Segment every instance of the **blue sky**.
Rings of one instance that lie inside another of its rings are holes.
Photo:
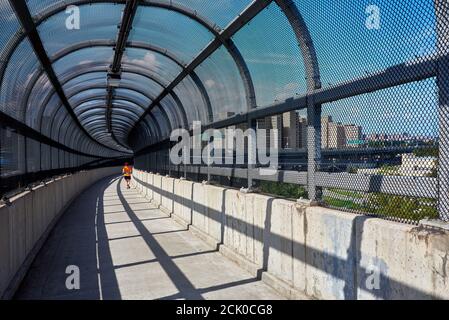
[[[408,62],[433,54],[436,50],[435,18],[432,0],[356,0],[323,0],[319,1],[297,1],[300,10],[311,32],[316,48],[321,70],[323,87],[387,68],[392,65]],[[363,125],[365,133],[380,132],[392,133],[403,132],[437,135],[437,99],[435,81],[432,79],[418,83],[406,85],[363,96],[345,100],[325,106],[324,111],[340,121]],[[365,9],[372,4],[377,5],[380,10],[380,30],[369,30],[365,25],[367,15]]]
[[[316,49],[323,87],[339,83],[387,68],[393,65],[407,62],[435,53],[435,20],[432,0],[377,1],[367,0],[317,0],[313,1],[295,1],[307,24]],[[256,79],[259,105],[266,105],[295,94],[302,94],[306,91],[302,63],[293,35],[278,8],[272,5],[236,36],[236,40]],[[437,134],[437,118],[436,113],[437,101],[435,80],[428,80],[420,83],[406,85],[355,98],[347,99],[323,106],[323,113],[332,115],[337,121],[362,125],[366,133],[379,132],[392,133],[407,132],[415,134],[433,135]],[[365,24],[367,16],[365,9],[372,4],[379,6],[381,26],[380,30],[369,30]],[[273,20],[278,23],[273,26]]]
[[[404,63],[435,53],[435,20],[432,0],[295,0],[297,5],[307,24],[316,48],[323,86],[325,87],[381,70],[395,64]],[[255,84],[258,106],[265,106],[292,96],[304,94],[306,89],[305,74],[299,49],[294,35],[284,15],[276,5],[272,4],[232,38],[247,62]],[[323,113],[332,115],[336,121],[362,125],[365,133],[379,132],[392,133],[408,132],[412,134],[437,135],[437,96],[434,78],[415,84],[411,84],[337,102],[323,106]],[[186,62],[210,42],[211,35],[192,21],[161,9],[146,8],[139,9],[135,29],[131,35],[132,40],[144,41],[170,49]],[[82,39],[115,38],[117,21],[121,7],[116,5],[95,4],[81,7],[81,30],[69,33],[59,25],[64,23],[64,12],[39,27],[48,52],[54,53],[66,43],[72,43]],[[239,73],[226,50],[219,50],[198,69],[198,73],[208,89],[212,90],[211,99],[215,112],[226,111],[242,112],[246,107]],[[223,28],[249,4],[249,0],[180,0],[184,5],[188,6]],[[0,24],[5,31],[0,37],[0,44],[4,45],[9,35],[17,26],[4,0],[0,0]],[[130,59],[158,67],[159,73],[163,70],[163,57],[140,50],[130,50]],[[380,10],[381,29],[371,31],[364,25],[368,16],[365,10],[368,5],[377,5]],[[75,54],[72,60],[80,63],[97,60],[104,55],[105,50],[85,50],[85,58]],[[33,12],[55,1],[28,0]],[[200,102],[190,97],[186,104],[193,105]],[[149,31],[156,28],[163,31]],[[101,27],[103,22],[108,27]]]

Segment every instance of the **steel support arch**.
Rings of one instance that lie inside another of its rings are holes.
[[[148,100],[153,101],[154,97],[151,96],[146,93],[139,90],[130,86],[127,86],[123,85],[119,87],[125,89],[129,90],[134,91],[141,94],[147,98]],[[87,89],[83,89],[79,91],[75,91],[72,95],[68,96],[68,100],[69,99],[78,94],[91,89],[106,89],[107,87],[107,85],[103,86],[99,85],[93,85]],[[161,108],[161,112],[164,113],[164,117],[166,117],[168,119],[168,116],[163,108]],[[168,127],[171,127],[171,123],[168,121]],[[90,101],[89,100],[82,102],[84,103],[88,101]]]
[[[15,12],[18,19],[21,23],[26,36],[30,42],[42,67],[45,71],[51,83],[64,105],[68,112],[75,122],[86,135],[93,140],[94,140],[84,129],[77,120],[75,115],[72,113],[71,108],[64,94],[64,92],[52,67],[50,60],[37,30],[37,26],[31,15],[25,0],[8,0],[11,7]],[[122,151],[109,147],[100,143],[104,147],[119,153],[123,152]],[[15,51],[14,47],[13,51]]]
[[[171,129],[168,130],[172,130],[171,123],[169,120],[169,117],[164,108],[160,108],[162,114],[164,118],[167,122],[167,127]],[[77,107],[84,103],[95,99],[100,96],[95,96],[93,97],[85,98],[80,102],[76,105],[75,105],[73,109],[75,111]],[[144,95],[151,101],[152,97],[146,94],[136,90],[135,88],[129,87],[125,87],[121,87],[130,90],[135,91]],[[140,104],[134,101],[131,101],[127,98],[126,98],[122,100],[126,100],[137,105],[143,110],[145,110],[145,108]],[[105,85],[103,86],[95,86],[88,88],[91,89],[105,89],[108,87]],[[75,92],[72,96],[69,96],[69,99],[75,95],[82,92],[87,90],[80,90],[79,92]],[[84,126],[87,123],[83,123]]]
[[[182,118],[182,121],[187,128],[187,116],[184,108],[181,102],[179,100],[177,112],[175,113]],[[133,74],[137,74],[145,77],[149,79],[154,81],[159,84],[157,79],[151,76],[138,70],[135,70],[130,68],[126,68],[125,72]],[[67,79],[62,82],[62,85],[79,76],[93,72],[107,71],[107,68],[103,68],[97,70],[85,72],[80,72]],[[39,120],[41,125],[41,119],[44,112],[49,101],[55,93],[54,91],[47,96],[43,103],[44,107],[40,111],[40,115]],[[175,101],[178,99],[176,93],[172,92],[171,94]]]
[[[123,55],[128,38],[132,28],[133,21],[135,17],[140,0],[128,0],[125,5],[125,8],[122,16],[122,20],[119,26],[119,32],[118,32],[116,45],[114,48],[114,56],[110,71],[115,74],[121,71],[121,67]],[[113,104],[112,103],[114,91],[114,87],[108,87],[107,91],[106,106],[106,111],[105,111],[107,127],[107,131],[111,134],[112,139],[114,140],[122,146],[124,146],[116,137],[113,131],[112,126],[112,118],[111,120]]]
[[[54,63],[65,56],[69,54],[85,48],[101,46],[114,46],[116,42],[107,40],[100,40],[96,41],[88,41],[80,43],[68,48],[66,48],[57,53],[52,57],[51,62]],[[165,49],[160,48],[152,45],[148,45],[144,43],[136,42],[128,42],[128,47],[134,48],[138,48],[158,53],[168,58],[174,62],[179,66],[184,69],[185,67],[182,61],[178,60],[175,56]],[[212,108],[210,103],[210,99],[208,96],[207,91],[198,76],[193,72],[191,74],[192,79],[195,83],[200,91],[202,95],[203,100],[205,103],[210,120],[212,113]],[[186,121],[187,119],[184,107],[183,117]],[[161,81],[155,81],[153,76],[151,79],[152,80],[161,85]],[[128,68],[124,67],[124,72],[130,72]],[[175,94],[172,89],[169,94]],[[181,101],[177,97],[176,102]],[[61,83],[62,87],[65,83]],[[165,89],[165,85],[161,87]]]
[[[41,114],[41,118],[45,110],[46,106],[51,98],[55,92],[52,92],[52,93],[48,95],[46,99],[44,101],[43,105],[45,105],[45,107],[40,109],[42,110],[40,112]],[[122,86],[122,88],[135,91],[141,93],[139,94],[145,95],[150,101],[151,99],[152,98],[143,92],[139,91],[132,87],[126,86]],[[101,87],[96,87],[94,88],[106,89],[107,86],[103,86]],[[73,96],[68,96],[68,100],[69,99]],[[166,112],[163,108],[162,111],[162,112]],[[88,88],[91,89],[95,87],[93,87]],[[73,110],[75,110],[75,107],[73,107]],[[40,122],[42,123],[42,119]],[[88,90],[87,88],[86,92]],[[80,92],[82,92],[81,90]]]
[[[300,48],[304,63],[307,83],[307,94],[310,94],[321,88],[320,71],[316,52],[313,41],[307,26],[302,16],[293,0],[275,0],[276,3],[286,16],[294,32]],[[307,109],[308,125],[307,129],[308,159],[308,198],[312,201],[317,201],[321,200],[322,194],[321,188],[317,187],[315,179],[315,174],[321,161],[321,105],[314,102],[312,98],[308,97],[307,102]]]
[[[170,4],[148,1],[140,1],[139,5],[143,6],[163,8],[186,16],[199,23],[210,31],[226,48],[234,60],[241,75],[244,85],[246,93],[247,101],[254,101],[249,103],[255,104],[255,94],[252,80],[247,66],[238,49],[233,43],[230,37],[223,38],[219,28],[214,24],[210,23],[207,19],[202,17],[195,11],[174,4],[170,2]],[[36,28],[48,18],[62,11],[69,5],[79,5],[97,3],[114,3],[123,4],[128,2],[122,0],[112,1],[114,0],[106,1],[78,0],[76,1],[66,1],[62,6],[53,6],[36,15],[34,18]],[[255,15],[273,1],[262,0],[262,1],[259,0],[257,4],[253,4],[251,8],[245,12]],[[250,20],[245,15],[241,20]],[[253,13],[254,9],[257,13]]]
[[[191,71],[195,69],[217,50],[245,25],[270,4],[271,4],[273,0],[255,0],[235,19],[223,30],[216,36],[214,40],[193,59],[183,72],[180,73],[172,82],[167,89],[156,100],[154,104],[148,108],[148,112],[168,94],[168,91],[172,90],[175,87],[187,77]],[[133,129],[136,129],[138,124],[146,115],[145,113],[135,125]]]

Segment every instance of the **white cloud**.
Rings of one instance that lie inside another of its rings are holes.
[[[81,61],[77,64],[80,65],[89,64],[95,62],[92,60],[84,60],[82,61]]]
[[[296,66],[301,65],[301,57],[299,56],[290,55],[286,54],[276,54],[272,53],[257,58],[247,59],[246,59],[249,63],[266,65],[283,66]]]
[[[155,68],[158,66],[158,63],[156,55],[154,53],[148,52],[142,58],[138,59],[131,59],[130,58],[129,63],[136,64],[140,64],[150,69]]]
[[[205,81],[205,84],[207,88],[212,88],[216,86],[216,82],[214,80],[210,79],[209,79]]]

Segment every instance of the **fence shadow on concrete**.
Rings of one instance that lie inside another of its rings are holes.
[[[235,223],[225,224],[229,227],[242,234],[242,228],[237,228],[236,225],[244,226],[244,230],[253,229],[252,235],[263,234],[263,267],[257,270],[257,278],[260,279],[263,273],[270,272],[268,267],[270,248],[288,255],[309,267],[320,270],[336,280],[344,281],[343,298],[352,300],[357,298],[360,291],[368,291],[371,296],[376,299],[388,299],[396,293],[405,292],[413,299],[438,299],[419,289],[391,278],[382,273],[380,275],[380,290],[366,288],[364,279],[359,278],[362,274],[369,276],[373,271],[362,266],[360,262],[362,256],[361,249],[360,237],[356,237],[353,230],[346,260],[320,249],[311,247],[284,237],[271,231],[271,225],[273,214],[273,198],[268,205],[264,229],[232,216]],[[207,213],[207,217],[221,224],[221,238],[217,246],[223,245],[224,241],[223,221],[228,218],[221,212],[189,198],[182,197],[135,178],[138,183],[163,197],[167,197],[178,203],[189,207],[197,213]],[[374,218],[366,216],[356,216],[352,221],[352,229],[362,233],[364,225],[368,219]],[[291,247],[281,245],[292,241]],[[192,227],[192,219],[187,226]],[[223,206],[227,202],[223,200]],[[317,260],[320,263],[312,263]]]

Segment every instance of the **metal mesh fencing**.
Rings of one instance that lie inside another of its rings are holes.
[[[440,136],[447,126],[441,100],[447,101],[447,78],[437,72],[447,60],[447,37],[436,27],[442,19],[446,31],[447,16],[438,1],[392,2],[373,5],[369,1],[329,3],[325,1],[306,2],[276,1],[260,13],[232,37],[249,69],[257,100],[257,109],[240,117],[238,113],[228,112],[224,104],[213,102],[225,111],[208,128],[232,124],[235,128],[252,121],[258,129],[278,130],[278,138],[266,137],[265,145],[275,147],[279,153],[277,172],[270,176],[260,175],[261,163],[249,168],[247,163],[239,165],[181,165],[166,167],[168,160],[150,148],[143,149],[150,154],[138,156],[137,166],[151,171],[187,177],[199,181],[203,179],[226,185],[248,187],[248,177],[255,181],[249,185],[257,191],[292,198],[308,198],[330,207],[412,223],[425,218],[445,218],[447,204],[442,204],[447,197],[442,187],[446,178],[441,175],[447,165],[440,157],[447,138]],[[199,65],[198,74],[204,82],[210,78]],[[437,39],[444,37],[443,45],[437,45]],[[160,142],[152,148],[164,148]]]
[[[0,114],[2,122],[2,177],[52,172],[87,165],[96,159],[125,157],[131,149],[135,152],[137,168],[200,181],[205,180],[289,198],[307,198],[326,206],[414,223],[425,217],[449,220],[449,74],[448,2],[444,0],[380,1],[303,1],[297,0],[211,1],[177,0],[108,1],[2,0],[0,26],[4,32],[0,35]],[[202,151],[213,142],[218,148],[196,163],[204,155],[189,155],[187,164],[172,164],[169,156],[176,144],[168,138],[173,129],[184,128],[192,135],[194,121],[201,121],[200,144]],[[211,158],[219,158],[219,149],[223,149],[225,129],[267,131],[261,138],[242,137],[245,152],[241,154],[232,146],[223,156],[231,162],[204,163]],[[67,30],[68,5],[77,5],[81,19],[80,29]],[[250,148],[255,140],[264,147],[256,150],[255,163]],[[205,134],[206,129],[220,129],[218,136]],[[274,151],[276,159],[268,156]]]

